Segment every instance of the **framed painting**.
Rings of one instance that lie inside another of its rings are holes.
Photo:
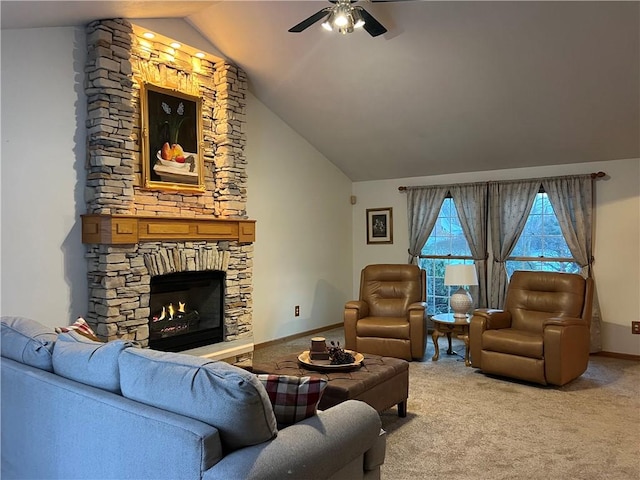
[[[367,231],[367,244],[393,244],[393,237],[392,208],[388,208],[366,209]]]
[[[141,89],[142,163],[142,187],[148,189],[166,190],[190,192],[205,192],[203,168],[201,98],[146,83],[142,83]]]

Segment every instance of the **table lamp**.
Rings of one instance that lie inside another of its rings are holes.
[[[472,297],[463,286],[478,285],[475,265],[469,264],[451,264],[446,266],[444,281],[444,286],[454,286],[456,285],[460,287],[456,292],[451,295],[450,300],[450,306],[454,313],[454,318],[465,318],[473,303]]]

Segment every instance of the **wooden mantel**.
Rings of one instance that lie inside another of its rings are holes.
[[[205,216],[197,217],[169,217],[93,214],[81,215],[82,221],[82,242],[89,244],[104,244],[108,245],[125,244],[135,244],[147,241],[162,241],[235,240],[241,243],[251,243],[255,241],[255,220],[231,219],[223,219]]]

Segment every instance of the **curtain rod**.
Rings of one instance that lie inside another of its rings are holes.
[[[598,171],[600,172],[594,172],[590,174],[592,179],[602,178],[602,177],[606,176],[606,173],[602,171]],[[404,186],[400,186],[399,188],[398,186],[398,190],[402,192],[407,190],[409,187]],[[522,179],[525,180],[527,179]]]

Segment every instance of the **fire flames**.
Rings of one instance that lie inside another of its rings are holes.
[[[185,309],[186,303],[178,301],[178,309],[176,313],[175,308],[171,302],[168,306],[163,306],[160,316],[154,316],[153,319],[154,322],[158,321],[167,320],[173,320],[177,318],[181,318],[186,313]]]
[[[200,318],[198,311],[194,310],[187,312],[186,307],[186,303],[178,301],[177,311],[172,302],[163,306],[161,312],[152,317],[151,328],[152,334],[158,334],[163,336],[174,335],[188,330],[191,328],[196,328],[199,322]]]

